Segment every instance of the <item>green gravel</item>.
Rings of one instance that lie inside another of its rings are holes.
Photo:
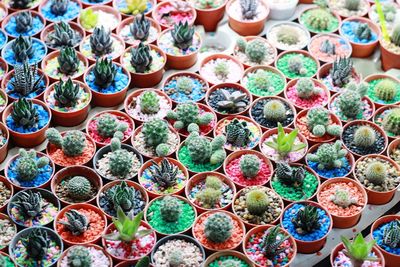
[[[195,214],[194,210],[191,205],[185,202],[186,201],[179,200],[182,206],[182,212],[177,222],[168,222],[163,220],[161,216],[160,209],[160,205],[163,200],[159,199],[154,201],[153,201],[152,205],[148,208],[147,213],[147,220],[151,226],[153,228],[159,232],[165,234],[173,234],[181,232],[186,230],[190,228],[195,219]]]
[[[319,33],[331,33],[335,31],[338,27],[339,26],[339,22],[337,18],[332,14],[330,14],[330,17],[328,27],[326,30],[322,30],[316,29],[309,25],[307,22],[312,12],[312,10],[311,10],[304,12],[300,18],[300,20],[306,28],[314,32]]]
[[[289,53],[284,55],[277,61],[276,65],[279,70],[283,72],[284,75],[291,79],[293,79],[303,77],[311,77],[315,75],[318,69],[317,64],[312,58],[298,53]],[[307,71],[304,75],[300,75],[296,73],[290,72],[288,68],[288,62],[290,58],[294,57],[299,55],[302,59],[304,67]]]
[[[265,70],[264,71],[267,75],[272,87],[272,90],[267,90],[269,91],[262,90],[256,87],[254,75],[254,73],[249,74],[247,79],[246,88],[253,94],[259,96],[273,96],[278,95],[284,90],[285,84],[285,79],[280,75],[274,72]]]
[[[222,264],[226,262],[229,260],[232,264],[228,266],[243,267],[247,267],[251,266],[249,265],[244,261],[236,257],[232,256],[222,256],[215,259],[215,260],[208,265],[208,267],[215,267],[226,266]]]
[[[201,164],[193,162],[189,154],[187,146],[182,146],[180,150],[178,151],[179,161],[186,167],[191,171],[196,172],[200,172],[211,171],[216,169],[221,166],[222,163],[220,164],[203,163]]]
[[[396,103],[400,101],[400,85],[398,82],[396,85],[396,94],[394,98],[390,101],[384,101],[378,98],[375,94],[375,86],[381,81],[385,79],[377,79],[369,82],[369,87],[367,91],[367,96],[375,103],[387,105],[385,104],[392,104]]]
[[[309,198],[316,192],[318,185],[318,179],[312,173],[305,171],[305,177],[301,186],[299,187],[295,187],[281,183],[275,176],[272,182],[272,187],[275,191],[277,193],[284,198],[288,200],[295,201],[304,200]]]

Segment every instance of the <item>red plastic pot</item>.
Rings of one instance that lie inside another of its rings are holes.
[[[212,32],[216,31],[218,24],[224,16],[225,11],[225,7],[228,0],[225,0],[219,7],[213,8],[202,9],[195,7],[197,13],[197,17],[196,18],[195,23],[203,26],[206,32]]]
[[[338,245],[334,247],[331,251],[330,258],[330,262],[331,266],[335,266],[334,261],[338,254],[341,250],[345,249],[343,243],[339,243]],[[385,259],[380,249],[379,250],[377,245],[373,246],[372,250],[379,259],[380,266],[384,266],[387,267],[389,266],[385,264]],[[398,266],[397,264],[396,266]]]

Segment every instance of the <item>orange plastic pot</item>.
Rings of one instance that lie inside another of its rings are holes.
[[[6,207],[9,201],[14,194],[14,188],[12,183],[5,177],[1,175],[0,176],[0,182],[2,182],[4,186],[10,190],[10,198],[5,201],[0,207],[0,212],[2,212],[6,210]]]
[[[301,54],[306,57],[308,57],[313,60],[316,64],[317,69],[315,73],[310,77],[308,78],[312,78],[316,76],[320,67],[320,63],[318,59],[317,59],[308,52],[304,50],[290,50],[282,52],[278,55],[275,61],[274,67],[279,70],[278,65],[278,61],[284,56],[288,54]],[[288,81],[294,79],[289,77],[287,77],[283,72],[283,74],[286,78]]]
[[[375,111],[372,118],[372,122],[376,124],[382,128],[385,132],[385,133],[388,132],[384,129],[383,124],[383,122],[379,122],[382,124],[380,125],[378,125],[377,122],[377,117],[383,113],[388,110],[399,108],[399,106],[397,105],[386,105],[381,107]],[[388,134],[386,134],[388,138],[389,141],[396,140],[394,139],[400,138],[400,135],[395,136],[391,136]]]
[[[39,11],[39,13],[43,14],[43,13],[42,9],[47,5],[50,0],[45,0],[41,1],[38,9]],[[59,22],[59,20],[55,20],[51,18],[47,17],[46,16],[45,20],[49,22],[46,24],[55,23]],[[75,21],[79,15],[78,13],[76,16],[68,19],[63,19],[64,22],[66,22],[70,23],[71,21]],[[82,8],[82,5],[83,1],[74,0],[70,0],[75,3],[79,6],[79,10],[83,9]]]
[[[172,6],[173,4],[173,2],[178,2],[178,4],[183,4],[181,3],[185,1],[177,0],[172,0],[168,1],[159,1],[159,2],[154,8],[153,6],[152,15],[153,19],[160,25],[162,30],[164,30],[173,27],[174,22],[172,22],[169,24],[165,24],[160,22],[160,18],[164,17],[163,16],[163,14],[160,14],[159,11],[160,8],[165,6],[167,5]],[[190,13],[192,16],[191,20],[187,20],[187,21],[189,25],[193,25],[196,19],[197,15],[197,13],[195,9],[191,4],[190,7],[190,11],[186,13]]]
[[[108,263],[109,264],[105,266],[113,267],[112,258],[106,253],[105,249],[97,245],[87,243],[89,244],[79,244],[79,246],[81,246],[89,248],[93,248],[99,251],[102,251],[105,256],[107,257]],[[63,252],[60,258],[57,262],[57,267],[61,267],[62,266],[61,263],[62,263],[64,258],[66,258],[73,247],[70,247]],[[107,264],[106,262],[102,262],[103,264]],[[126,266],[129,267],[130,265]]]
[[[391,158],[392,159],[393,159],[391,155],[393,151],[393,150],[397,149],[400,145],[400,138],[396,138],[398,139],[393,140],[388,146],[386,153],[387,157]]]
[[[371,114],[367,117],[363,118],[363,120],[371,120],[371,119],[375,113],[375,107],[374,103],[367,97],[365,96],[360,99],[364,102],[367,102],[369,106],[371,109]],[[335,93],[331,98],[329,104],[328,103],[328,108],[332,113],[332,104],[336,98],[341,94],[339,93]],[[351,119],[344,120],[341,117],[340,119],[342,123],[342,124],[346,124],[349,120],[351,121]]]
[[[383,71],[387,71],[390,69],[399,69],[400,67],[400,54],[398,54],[394,53],[384,47],[382,40],[378,41],[380,42],[381,66]]]
[[[116,30],[116,35],[121,37],[122,39],[121,33],[124,28],[134,23],[135,19],[135,16],[129,16],[121,22],[118,26]],[[150,22],[151,26],[155,28],[157,32],[158,33],[156,37],[161,33],[161,28],[157,22],[153,19],[149,17],[145,18]],[[125,39],[123,38],[127,46],[137,46],[140,42],[140,40],[136,40],[132,41],[131,39]],[[154,44],[155,46],[157,38],[153,38],[155,39],[148,39],[143,43],[148,44]]]
[[[42,102],[33,98],[32,101],[35,104],[42,106],[49,116],[49,120],[47,124],[42,128],[35,132],[31,133],[20,133],[13,130],[8,127],[6,123],[7,117],[10,116],[14,105],[9,105],[4,111],[2,115],[2,119],[3,123],[9,131],[10,136],[12,140],[16,146],[32,148],[42,143],[46,139],[45,132],[48,128],[52,117],[50,109]]]
[[[196,21],[195,19],[195,24],[199,24],[203,26],[206,32],[215,32],[217,28],[218,24],[224,16],[226,3],[227,3],[227,0],[225,0],[223,4],[221,6],[214,8],[202,9],[195,7],[197,14]]]
[[[0,148],[0,163],[1,163],[6,159],[8,152],[9,136],[10,138],[9,132],[6,126],[2,123],[0,123],[0,132],[3,136],[5,138],[5,142],[4,143]],[[1,211],[1,207],[0,209]]]
[[[331,266],[335,266],[334,262],[336,257],[339,255],[337,254],[345,248],[343,244],[344,243],[340,243],[332,249],[330,256],[330,260]],[[383,266],[388,267],[385,262],[385,259],[380,249],[379,250],[377,245],[373,246],[372,250],[379,259],[380,266]],[[398,266],[398,265],[399,264],[395,265]]]
[[[8,65],[6,61],[1,57],[0,58],[0,67],[4,72],[6,75],[8,72]],[[4,77],[4,75],[3,75],[1,76],[0,77],[0,81],[1,83]],[[2,84],[2,88],[6,88],[3,86]],[[7,41],[7,36],[6,38],[6,43]],[[1,5],[1,1],[0,3]],[[4,36],[6,36],[5,34]],[[1,46],[0,48],[1,50]]]
[[[72,30],[73,30],[78,33],[81,37],[82,38],[81,42],[78,43],[73,46],[73,48],[77,48],[79,45],[83,40],[85,38],[86,34],[85,30],[79,25],[77,23],[70,21],[68,23]],[[47,38],[50,33],[54,32],[54,29],[55,25],[59,22],[55,22],[50,24],[43,29],[40,34],[40,38],[45,44],[46,42]],[[49,52],[55,51],[60,49],[53,48],[51,47],[46,44],[47,48],[48,48]],[[77,3],[80,5],[81,5],[80,0],[79,2],[75,2]],[[49,1],[47,1],[42,2],[45,3]]]
[[[379,73],[377,74],[372,74],[364,78],[364,82],[370,83],[369,82],[371,81],[381,79],[390,79],[394,81],[394,82],[398,84],[400,83],[400,79],[397,78],[388,74],[383,73]],[[375,102],[374,101],[375,107],[376,109],[389,104],[383,104]],[[391,103],[391,105],[400,105],[400,101],[399,101],[395,103]],[[391,59],[394,61],[394,58]]]

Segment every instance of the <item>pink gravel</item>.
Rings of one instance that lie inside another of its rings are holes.
[[[252,179],[247,178],[241,173],[240,168],[240,162],[241,158],[245,155],[242,155],[242,156],[232,160],[227,164],[225,170],[226,174],[233,182],[238,184],[242,186],[248,186],[263,185],[268,182],[271,176],[271,169],[270,169],[268,164],[262,159],[261,159],[259,172],[256,177],[250,178]]]
[[[321,87],[317,86],[315,87],[320,89],[320,94],[304,99],[300,98],[297,93],[296,86],[291,86],[293,87],[288,88],[286,92],[287,97],[289,101],[295,105],[299,106],[300,108],[307,109],[315,107],[322,107],[327,105],[328,103],[329,98],[326,92]]]

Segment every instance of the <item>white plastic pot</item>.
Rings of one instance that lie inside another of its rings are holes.
[[[292,17],[296,11],[296,7],[298,3],[298,0],[265,0],[268,5],[270,9],[269,19],[278,20],[286,20]]]

